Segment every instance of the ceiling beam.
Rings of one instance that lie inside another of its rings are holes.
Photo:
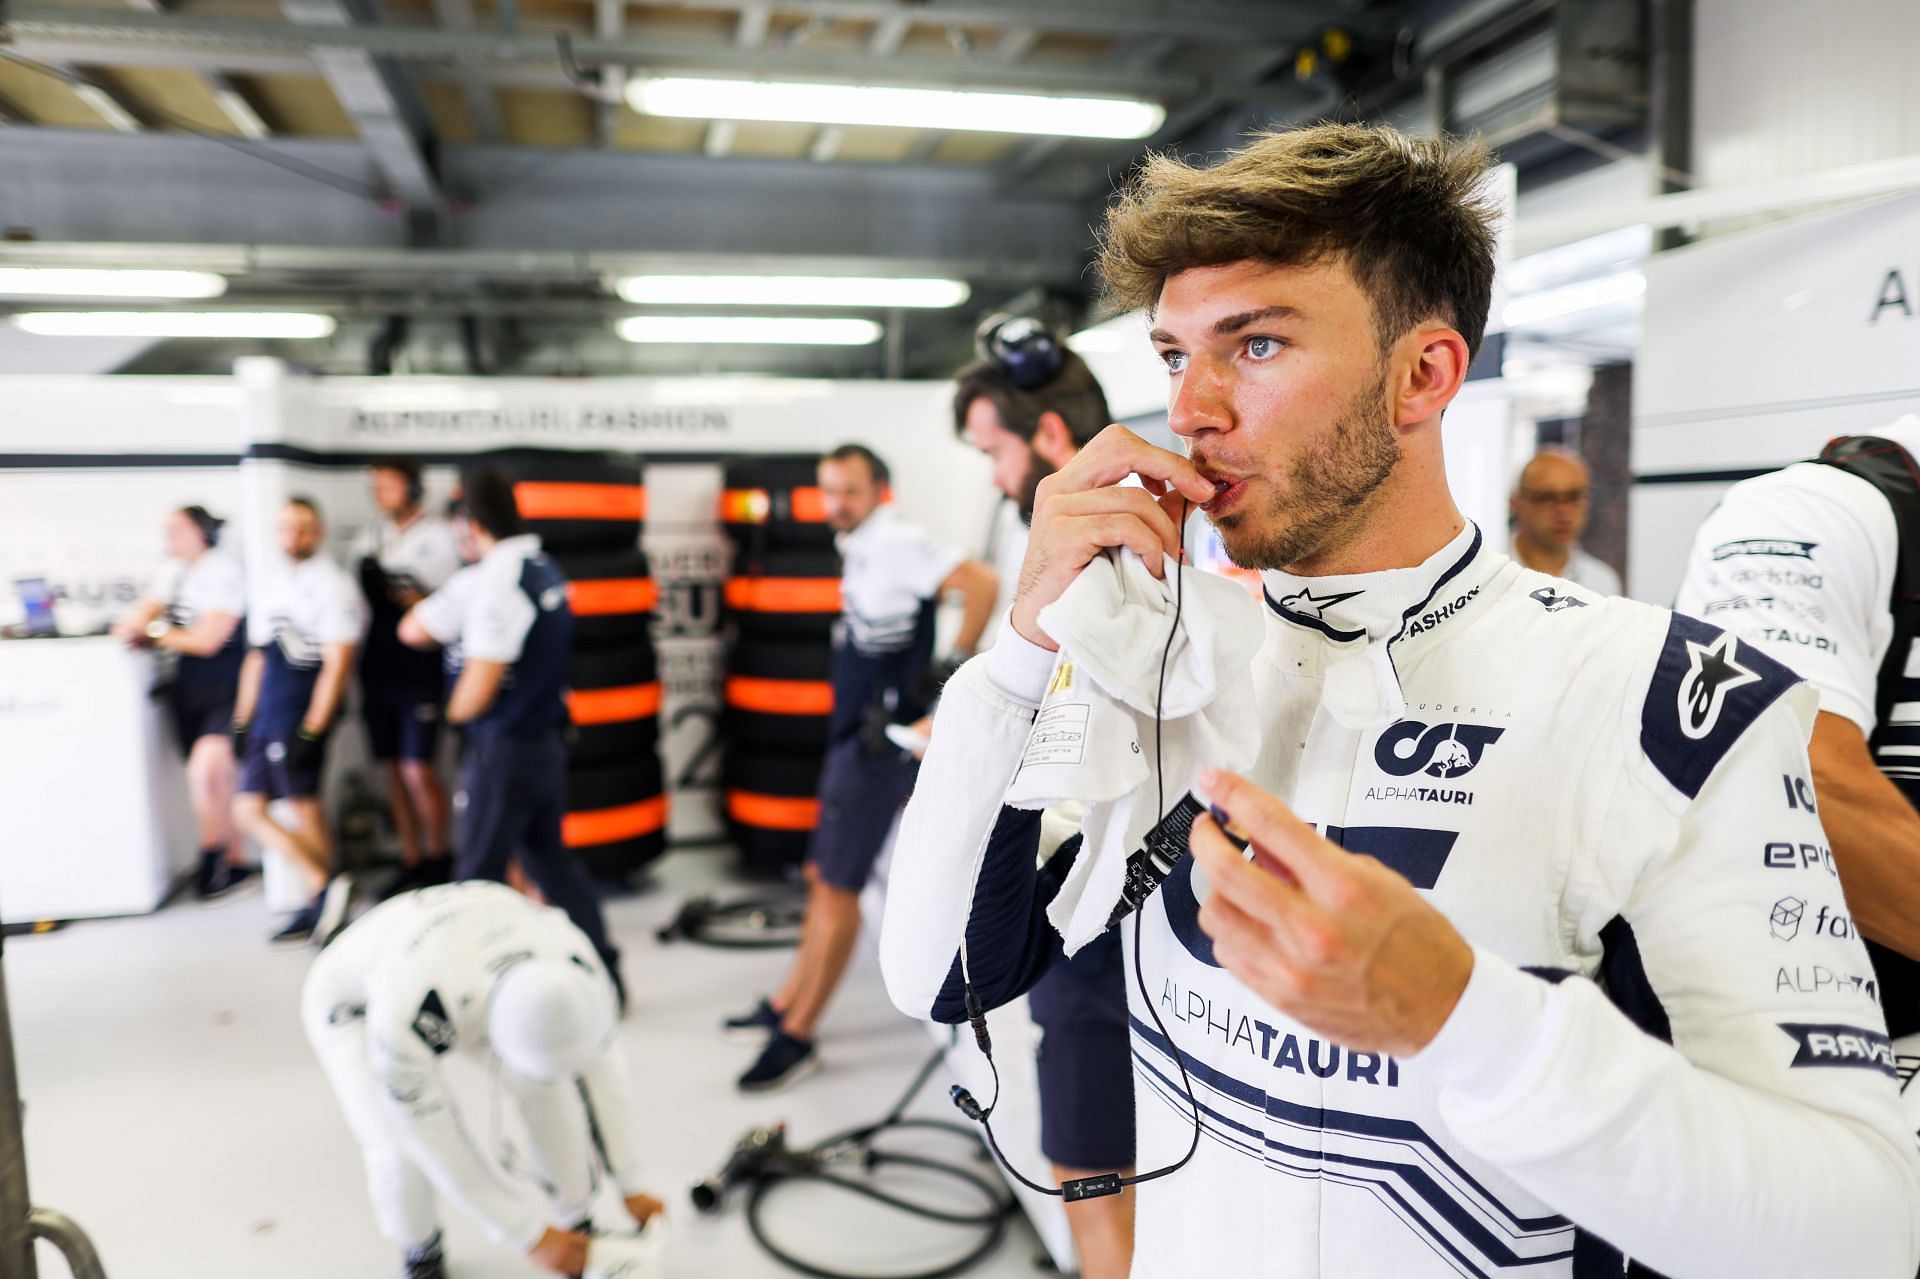
[[[846,127],[838,125],[829,125],[820,127],[809,147],[809,158],[814,161],[824,163],[835,159],[844,143],[846,136]]]
[[[1295,40],[1304,32],[1339,16],[1352,25],[1368,26],[1368,19],[1357,13],[1340,14],[1339,7],[1320,0],[1178,0],[1053,0],[915,0],[911,21],[935,25],[1036,27],[1041,30],[1115,36],[1160,35],[1174,29],[1187,39],[1217,41],[1241,46],[1277,39]],[[860,20],[900,21],[901,0],[781,0],[782,7],[817,17]],[[764,0],[654,0],[672,7],[739,11]]]
[[[869,38],[867,49],[869,56],[875,59],[891,58],[900,48],[912,25],[912,19],[905,16],[881,16]]]
[[[596,124],[596,142],[602,148],[611,146],[618,130],[622,113],[626,110],[624,96],[628,72],[624,66],[608,65],[601,71],[601,87],[603,98],[598,105]],[[595,34],[600,40],[617,41],[625,35],[626,0],[595,0]],[[489,68],[489,75],[497,81],[497,68]]]
[[[353,120],[361,140],[393,195],[415,214],[437,214],[444,201],[429,155],[433,142],[423,109],[402,70],[376,57],[367,48],[329,44],[313,48],[311,56],[340,103]],[[280,0],[281,8],[293,24],[331,34],[348,34],[361,29],[348,0]]]
[[[140,120],[117,95],[105,88],[88,68],[76,66],[67,69],[73,77],[69,84],[75,94],[113,129],[123,134],[139,134],[145,130]]]
[[[1041,38],[1041,31],[1031,27],[1015,27],[1006,31],[994,44],[987,55],[991,60],[1008,65],[1017,64],[1024,61]]]
[[[19,53],[44,59],[58,50],[93,62],[130,65],[205,65],[238,71],[264,56],[291,53],[313,56],[331,50],[428,63],[471,62],[499,65],[528,64],[557,79],[555,39],[551,36],[376,25],[318,24],[190,15],[156,15],[62,4],[30,3],[15,6],[10,24]],[[782,74],[869,83],[1061,93],[1113,94],[1115,85],[1112,68],[998,64],[986,58],[904,57],[874,52],[899,19],[875,32],[864,55],[800,48],[781,52]],[[574,56],[585,66],[622,66],[652,71],[741,76],[765,75],[765,51],[718,45],[598,35],[573,41]],[[1224,72],[1153,72],[1128,77],[1125,88],[1143,96],[1178,100],[1236,88]],[[283,0],[283,5],[308,3],[338,7],[341,0]]]
[[[772,13],[770,5],[748,5],[740,11],[734,36],[734,44],[741,49],[760,49],[766,44]]]
[[[265,140],[270,134],[270,130],[254,108],[221,71],[209,69],[200,71],[200,80],[222,114],[240,135],[254,141]],[[164,14],[171,12],[170,0],[127,0],[131,7],[142,12]]]
[[[466,103],[468,116],[476,140],[482,142],[498,141],[503,135],[504,127],[498,99],[482,68],[469,62],[454,67]],[[472,0],[432,0],[433,13],[441,26],[454,31],[474,31],[477,26]]]
[[[736,140],[738,128],[736,122],[728,120],[718,120],[710,123],[707,128],[703,142],[703,153],[711,158],[723,158],[730,154]]]

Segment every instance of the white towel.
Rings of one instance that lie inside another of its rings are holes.
[[[1059,653],[1022,762],[1004,801],[1015,808],[1038,809],[1075,800],[1087,804],[1082,853],[1048,912],[1070,956],[1104,931],[1124,885],[1126,859],[1163,814],[1153,811],[1157,790],[1169,809],[1184,795],[1198,769],[1211,766],[1243,771],[1256,759],[1260,737],[1251,668],[1264,636],[1259,606],[1238,584],[1183,566],[1178,628],[1168,646],[1176,608],[1174,580],[1156,580],[1133,552],[1110,552],[1095,559],[1039,617],[1040,626],[1059,643]],[[1155,704],[1159,705],[1161,784],[1155,780]]]

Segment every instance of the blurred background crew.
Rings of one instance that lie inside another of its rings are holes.
[[[232,730],[241,766],[234,816],[238,831],[282,855],[313,884],[314,896],[272,939],[280,944],[325,943],[345,924],[351,893],[350,877],[334,873],[332,844],[321,795],[327,741],[342,709],[347,683],[367,625],[366,606],[351,576],[323,552],[325,525],[316,504],[297,496],[284,505],[278,517],[278,542],[285,557],[261,573],[262,590],[248,609],[249,651],[242,666]],[[272,800],[285,800],[292,822],[283,826],[268,809]]]
[[[400,623],[399,637],[415,649],[444,646],[455,677],[447,703],[447,721],[464,730],[465,748],[456,807],[456,878],[505,882],[516,857],[547,901],[561,908],[594,945],[624,1002],[624,988],[596,890],[583,865],[563,844],[562,828],[567,806],[565,727],[569,720],[565,701],[573,643],[573,623],[565,579],[521,521],[511,479],[494,468],[466,472],[462,481],[462,522],[479,558],[410,610]]]
[[[402,871],[385,891],[387,897],[422,885],[445,882],[449,875],[449,804],[436,767],[445,688],[439,649],[415,649],[401,642],[397,628],[406,611],[444,584],[462,565],[449,522],[425,511],[422,466],[415,458],[391,456],[374,459],[368,476],[378,516],[355,545],[360,584],[370,606],[371,620],[359,670],[365,721],[371,755],[386,770],[391,811],[402,859]]]
[[[1866,436],[1833,441],[1818,461],[1802,462],[1734,485],[1702,524],[1694,542],[1675,607],[1724,629],[1804,676],[1819,691],[1820,707],[1809,745],[1811,779],[1783,778],[1783,805],[1817,812],[1832,850],[1825,868],[1839,875],[1854,922],[1865,940],[1887,1026],[1904,1063],[1919,1045],[1920,1014],[1920,749],[1920,686],[1914,656],[1920,625],[1920,499],[1913,478],[1920,461],[1920,416],[1907,416]],[[1766,848],[1768,866],[1797,867],[1827,850],[1783,844]],[[1810,969],[1782,967],[1797,986],[1818,981]],[[1744,674],[1738,650],[1728,651],[1732,679]],[[1857,983],[1862,974],[1828,978]]]
[[[238,559],[218,545],[223,522],[196,504],[173,511],[166,519],[164,534],[168,559],[138,602],[113,628],[114,635],[134,647],[150,646],[164,656],[162,688],[176,740],[185,759],[188,790],[201,842],[193,892],[203,901],[221,898],[248,883],[253,871],[234,837],[233,812],[236,766],[231,735],[237,689],[245,652],[245,576]]]
[[[964,609],[952,656],[970,656],[992,614],[999,586],[990,567],[942,544],[891,507],[890,473],[883,460],[862,445],[844,445],[821,459],[817,474],[825,509],[842,555],[842,624],[836,631],[831,670],[833,698],[828,751],[819,786],[820,815],[804,869],[809,888],[798,952],[783,989],[750,1012],[724,1023],[730,1034],[766,1033],[765,1047],[737,1084],[745,1091],[772,1090],[797,1081],[819,1065],[814,1044],[817,1024],[843,977],[861,926],[858,898],[917,773],[918,762],[886,739],[887,724],[911,724],[928,710],[924,682],[933,658],[935,614],[942,598],[959,596]]]
[[[305,1029],[363,1153],[376,1222],[385,1238],[403,1253],[403,1279],[441,1279],[445,1272],[434,1194],[451,1199],[493,1238],[559,1275],[578,1275],[588,1267],[590,1214],[602,1161],[640,1226],[663,1209],[640,1185],[630,1069],[617,1039],[616,995],[593,945],[561,912],[541,906],[502,885],[474,883],[434,887],[390,901],[364,916],[314,963],[302,996]],[[465,1116],[441,1066],[450,1057],[478,1060],[488,1071],[493,1116]],[[531,1168],[519,1168],[499,1139],[498,1107],[511,1103],[523,1119]],[[471,1134],[494,1133],[483,1151]]]
[[[1042,1149],[1060,1183],[1111,1173],[1131,1176],[1136,1162],[1132,1063],[1121,930],[1112,928],[1071,957],[1056,962],[1027,996],[1029,1013],[1041,1034],[1036,1054]],[[1083,360],[1037,323],[1015,319],[983,333],[982,359],[957,373],[953,408],[956,431],[992,460],[994,485],[1020,509],[1023,535],[1003,553],[1018,564],[1025,558],[1025,527],[1032,517],[1037,485],[1106,428],[1111,418],[1101,386]],[[1135,1198],[1131,1190],[1064,1206],[1084,1279],[1124,1279],[1131,1268]],[[1043,823],[1042,853],[1056,855],[1064,843],[1061,833],[1078,829],[1078,814],[1063,813]]]
[[[1559,447],[1542,448],[1522,469],[1509,505],[1513,522],[1512,557],[1526,567],[1565,579],[1606,596],[1621,595],[1622,585],[1618,572],[1580,547],[1590,514],[1590,468],[1578,455]]]

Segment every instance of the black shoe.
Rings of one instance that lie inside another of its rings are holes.
[[[737,1080],[740,1091],[753,1092],[769,1092],[785,1089],[819,1069],[819,1059],[813,1041],[799,1039],[781,1030],[774,1030],[756,1063]]]
[[[723,1032],[728,1038],[738,1040],[757,1040],[770,1032],[779,1031],[781,1024],[781,1016],[772,1006],[769,999],[763,997],[754,1009],[747,1013],[726,1019],[723,1023]]]
[[[214,904],[229,900],[243,890],[259,886],[254,868],[237,866],[223,862],[215,879],[203,899],[207,904]]]
[[[441,1235],[437,1232],[426,1245],[408,1252],[404,1260],[403,1279],[445,1279],[445,1272]]]
[[[224,877],[225,851],[217,849],[202,850],[194,879],[193,892],[196,899],[203,901],[211,899]]]
[[[345,872],[334,876],[316,901],[320,909],[314,925],[311,940],[316,947],[324,949],[346,927],[352,892],[352,879]]]
[[[425,885],[424,870],[424,863],[416,863],[412,865],[403,865],[398,873],[382,892],[379,901],[384,902]]]
[[[304,945],[311,939],[320,920],[323,894],[291,917],[285,927],[271,937],[270,942],[283,945]]]

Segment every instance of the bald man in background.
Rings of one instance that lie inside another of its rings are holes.
[[[1512,557],[1525,567],[1559,577],[1609,597],[1623,593],[1620,577],[1612,567],[1581,549],[1579,543],[1586,529],[1590,511],[1591,470],[1576,453],[1551,446],[1538,452],[1523,468],[1509,504],[1513,522]]]

